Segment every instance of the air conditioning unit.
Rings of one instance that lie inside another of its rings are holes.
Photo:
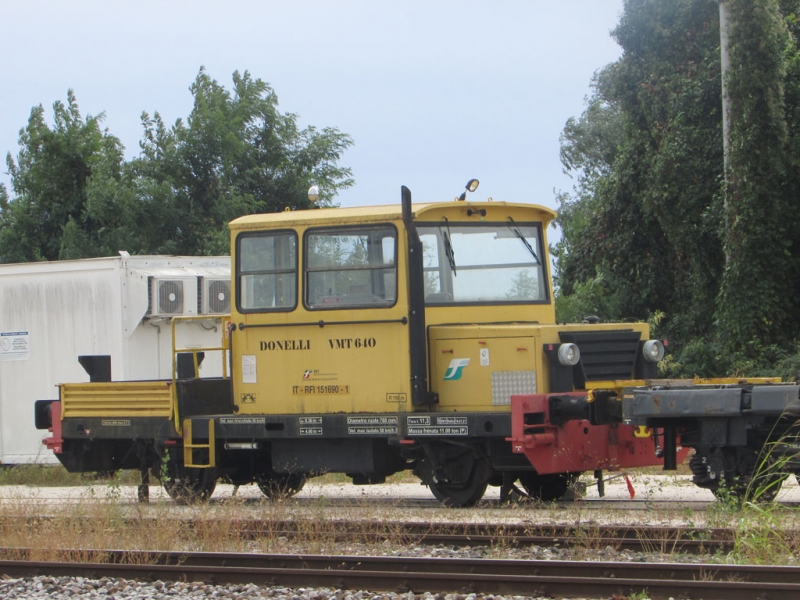
[[[148,314],[152,316],[179,316],[183,315],[192,316],[198,313],[197,277],[179,278],[166,278],[150,277],[150,302]]]
[[[230,313],[230,289],[231,283],[230,278],[207,278],[202,278],[201,286],[201,309],[203,314],[226,314]]]

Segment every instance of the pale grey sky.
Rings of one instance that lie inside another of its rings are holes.
[[[570,189],[572,180],[563,175],[559,159],[559,135],[568,117],[581,114],[593,72],[618,58],[621,52],[609,35],[621,15],[623,0],[242,0],[210,1],[0,0],[0,152],[16,155],[18,136],[34,105],[42,104],[50,117],[54,100],[65,100],[68,88],[74,89],[83,116],[106,111],[105,126],[125,144],[127,157],[136,156],[141,135],[140,114],[158,111],[169,125],[190,113],[192,102],[189,87],[201,66],[229,89],[233,70],[245,71],[273,85],[282,111],[298,113],[301,126],[334,127],[352,136],[355,143],[340,162],[352,168],[356,185],[338,196],[340,205],[351,206],[399,202],[401,184],[411,187],[415,202],[453,199],[472,176],[481,180],[481,188],[470,198],[529,202],[556,207],[554,191]],[[0,178],[12,194],[4,159]]]

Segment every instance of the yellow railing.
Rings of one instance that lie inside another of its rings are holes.
[[[172,417],[177,432],[182,435],[182,424],[180,419],[177,394],[177,357],[179,353],[192,353],[195,374],[199,373],[198,353],[213,352],[217,351],[222,353],[222,378],[229,379],[228,366],[228,353],[230,349],[230,315],[215,315],[214,317],[206,316],[181,316],[173,317],[171,321],[172,347],[172,384],[171,388],[172,398]],[[178,343],[176,326],[181,323],[196,321],[197,322],[207,321],[211,319],[221,319],[221,345],[212,347],[202,346],[180,347]]]

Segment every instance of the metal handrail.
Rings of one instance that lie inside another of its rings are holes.
[[[172,409],[171,414],[178,434],[182,435],[182,425],[179,414],[177,394],[177,353],[192,352],[195,374],[199,373],[198,352],[212,351],[219,351],[223,353],[222,362],[222,378],[227,380],[230,376],[228,372],[228,363],[225,353],[230,350],[230,326],[231,320],[230,315],[223,315],[181,316],[172,317],[171,322],[172,348],[172,375],[171,398]],[[177,347],[176,325],[183,322],[217,320],[222,321],[221,346]]]

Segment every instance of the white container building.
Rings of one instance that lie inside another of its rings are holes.
[[[178,347],[218,347],[221,341],[221,315],[230,313],[230,257],[129,256],[122,252],[120,257],[0,265],[0,464],[56,463],[55,457],[42,446],[42,439],[50,434],[34,428],[34,404],[36,400],[58,398],[58,383],[89,381],[89,376],[77,360],[79,355],[110,355],[112,381],[165,379],[172,378],[172,352],[171,321],[173,316],[206,316],[204,320],[181,323],[176,329]],[[222,373],[222,357],[220,352],[207,352],[200,369],[203,376],[216,376]]]

